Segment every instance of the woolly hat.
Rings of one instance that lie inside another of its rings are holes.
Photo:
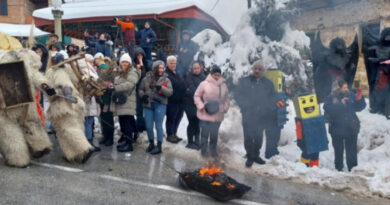
[[[94,60],[94,57],[90,54],[85,54],[85,60],[88,61]]]
[[[104,57],[105,56],[101,53],[99,52],[95,54],[94,59],[99,58],[99,59],[103,59]]]
[[[61,53],[57,52],[55,52],[52,56],[51,61],[52,59],[53,64],[57,64],[63,61],[64,61],[64,57]]]
[[[121,62],[126,61],[130,63],[131,65],[132,63],[132,61],[129,55],[129,54],[126,53],[124,54],[120,57],[120,63],[123,63]]]

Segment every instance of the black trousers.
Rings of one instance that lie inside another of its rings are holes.
[[[101,112],[100,117],[100,122],[102,130],[102,135],[103,133],[104,140],[112,141],[113,140],[114,132],[114,120],[113,113],[111,112]]]
[[[119,117],[118,115],[120,125],[120,129],[122,133],[123,134],[124,134],[127,139],[132,140],[133,140],[133,135],[135,128],[135,120],[134,116],[130,115],[120,115]]]
[[[195,141],[199,140],[200,130],[200,124],[199,126],[200,121],[197,116],[196,113],[196,107],[192,105],[186,105],[185,108],[185,112],[188,119],[189,123],[187,127],[187,131],[188,143],[191,143]]]
[[[137,94],[136,101],[136,130],[133,131],[136,132],[142,132],[146,130],[145,120],[143,116],[143,109],[141,100],[138,96],[138,92]]]
[[[182,104],[178,104],[168,103],[167,107],[166,116],[166,132],[168,136],[171,135],[175,135],[177,132],[178,127],[180,123],[184,113],[183,105]]]
[[[265,130],[266,138],[266,146],[265,157],[268,159],[275,155],[280,154],[277,148],[280,137],[280,130],[277,126],[277,122],[275,125],[271,125],[254,120],[245,118],[243,117],[244,141],[244,145],[247,155],[248,159],[254,159],[259,157],[260,151],[263,141],[263,133]]]
[[[354,134],[340,135],[331,134],[332,140],[332,144],[334,148],[335,156],[335,168],[340,171],[342,171],[344,165],[343,162],[344,149],[345,149],[346,155],[347,166],[349,171],[358,164],[357,159],[357,138],[358,134]]]
[[[202,153],[207,152],[208,149],[207,149],[209,146],[209,150],[213,153],[214,152],[215,154],[217,150],[218,134],[219,128],[221,124],[221,122],[214,122],[206,121],[202,121],[200,122],[201,132],[201,149]]]

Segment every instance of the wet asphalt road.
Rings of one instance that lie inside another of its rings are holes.
[[[162,161],[180,171],[196,169],[203,165],[201,162],[184,160],[168,154],[153,156],[145,153],[144,149],[139,146],[129,156],[123,153],[117,153],[114,147],[103,147],[102,152],[94,154],[86,164],[81,165],[68,163],[62,159],[60,150],[56,144],[53,153],[33,162],[28,168],[22,169],[5,167],[3,159],[0,159],[0,204],[139,204],[223,204],[213,199],[193,191],[184,190],[178,184],[176,172],[166,166]],[[374,204],[390,204],[389,200],[370,199],[347,196],[337,192],[320,188],[313,185],[305,185],[269,178],[241,173],[227,169],[226,173],[238,181],[253,187],[242,199],[229,202],[228,204],[270,204],[291,205],[298,204],[351,205]]]

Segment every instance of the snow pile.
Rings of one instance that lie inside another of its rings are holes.
[[[292,14],[293,9],[290,8],[287,0],[279,1],[257,1],[257,6],[242,16],[241,22],[238,26],[228,42],[221,43],[221,36],[217,33],[208,29],[197,34],[192,40],[200,45],[200,50],[206,53],[205,61],[207,66],[214,64],[219,65],[228,76],[233,78],[235,83],[242,76],[248,73],[252,64],[257,60],[261,59],[267,68],[279,68],[283,71],[287,87],[294,93],[298,93],[312,89],[311,74],[312,68],[305,63],[302,59],[302,55],[306,56],[309,49],[310,39],[301,31],[295,31],[291,29],[287,20]]]

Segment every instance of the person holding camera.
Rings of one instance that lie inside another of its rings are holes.
[[[120,129],[124,137],[124,143],[117,146],[117,152],[124,152],[133,151],[133,145],[132,147],[133,138],[133,134],[135,130],[135,120],[134,116],[136,113],[136,92],[135,90],[137,82],[141,75],[141,70],[137,69],[132,66],[132,60],[128,54],[123,54],[120,59],[120,76],[115,77],[113,90],[114,90],[112,102],[114,104],[111,106],[116,108],[114,114],[118,117],[120,125]]]
[[[149,152],[154,155],[162,153],[163,130],[162,126],[164,117],[166,113],[166,110],[168,101],[168,97],[173,94],[173,89],[170,81],[167,74],[164,72],[165,66],[164,61],[157,61],[153,63],[153,70],[147,73],[145,77],[142,81],[139,88],[138,93],[142,103],[143,107],[146,128],[149,141],[149,145],[146,150],[146,152]],[[156,126],[157,134],[157,146],[155,146],[154,141],[154,126]]]
[[[221,75],[221,70],[218,66],[214,65],[210,73],[204,81],[200,83],[194,94],[194,101],[197,108],[197,116],[200,120],[201,134],[201,155],[208,158],[209,154],[213,157],[218,157],[217,150],[218,133],[220,125],[224,118],[224,114],[228,111],[230,103],[227,85],[226,87],[225,81]]]
[[[361,94],[361,90],[356,94],[348,90],[348,83],[341,79],[333,82],[331,94],[326,99],[323,107],[326,113],[329,117],[329,132],[332,138],[332,143],[335,153],[335,167],[338,171],[342,171],[344,166],[343,161],[344,150],[345,148],[347,165],[349,171],[358,164],[357,157],[357,139],[360,128],[360,122],[355,112],[361,111],[367,106],[363,96]]]

